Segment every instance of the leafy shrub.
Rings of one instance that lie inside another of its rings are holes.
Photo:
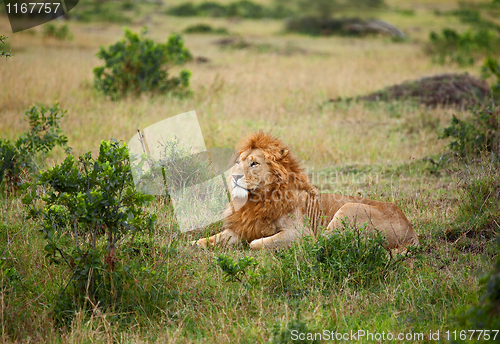
[[[273,7],[267,7],[249,0],[240,0],[224,5],[216,2],[208,1],[202,2],[198,4],[194,4],[190,2],[181,4],[168,9],[166,13],[170,15],[187,17],[192,16],[219,17],[238,17],[243,18],[258,19],[267,17],[272,18],[283,18],[294,13],[290,8],[280,3]]]
[[[69,29],[68,25],[63,25],[58,28],[58,27],[51,23],[48,23],[44,25],[43,30],[43,34],[45,37],[49,37],[54,38],[60,40],[70,40],[74,37],[73,36]]]
[[[478,161],[467,162],[463,168],[458,174],[459,188],[459,197],[458,201],[459,209],[458,214],[451,228],[447,231],[446,235],[449,240],[455,240],[460,236],[466,236],[472,238],[490,238],[495,236],[499,229],[498,224],[498,220],[500,217],[500,209],[497,204],[500,204],[500,164],[497,156],[484,153],[479,156]]]
[[[205,24],[196,24],[198,25],[193,25],[188,27],[183,31],[186,33],[201,33],[222,34],[228,34],[228,33],[227,29],[221,27],[219,28],[213,28],[212,26]]]
[[[472,65],[477,57],[483,57],[489,54],[499,54],[498,47],[500,44],[500,36],[489,30],[485,29],[479,29],[475,31],[469,30],[461,34],[452,29],[444,28],[441,34],[430,32],[430,41],[426,47],[427,53],[436,56],[435,61],[442,64],[448,62],[456,63],[462,66],[468,65]]]
[[[7,267],[8,265],[3,257],[0,257],[0,292],[4,293],[9,291],[14,290],[19,287],[22,277],[14,267]]]
[[[475,109],[471,119],[462,120],[453,115],[449,126],[443,130],[442,138],[453,138],[449,145],[450,149],[462,157],[474,158],[479,156],[484,152],[489,152],[497,155],[500,154],[500,107],[495,105],[495,100],[500,100],[500,66],[497,61],[491,58],[487,58],[483,68],[483,73],[485,77],[496,75],[496,83],[493,83],[491,88],[492,104],[487,106],[482,109]]]
[[[59,122],[66,112],[60,109],[57,102],[53,107],[49,108],[43,107],[33,107],[24,114],[29,123],[30,128],[27,132],[23,134],[14,142],[4,139],[0,139],[0,184],[6,179],[6,184],[11,190],[15,190],[21,182],[21,173],[26,170],[32,171],[39,167],[48,153],[57,146],[64,148],[67,154],[71,150],[67,145],[67,137],[63,135],[59,126]]]
[[[465,324],[471,328],[490,330],[500,328],[500,318],[499,314],[500,306],[500,255],[497,255],[496,261],[491,272],[485,276],[480,281],[482,295],[478,304],[470,308],[465,315],[464,319]],[[498,251],[500,249],[500,237],[496,237]],[[486,340],[486,337],[482,337]]]
[[[240,1],[232,3],[228,6],[227,11],[229,16],[234,16],[244,18],[250,18],[255,19],[262,18],[266,16],[266,10],[263,5],[252,2],[254,1],[244,0],[240,0]]]
[[[100,304],[103,308],[115,306],[123,295],[123,287],[132,277],[130,269],[119,264],[117,251],[126,237],[152,227],[156,218],[142,208],[150,202],[152,197],[137,193],[133,187],[132,176],[129,164],[127,147],[115,141],[102,141],[98,158],[94,159],[90,152],[82,155],[76,160],[74,156],[69,155],[63,162],[41,173],[37,181],[27,186],[27,193],[23,200],[31,218],[40,221],[40,229],[47,243],[45,247],[46,256],[53,264],[65,264],[68,279],[54,308],[56,315],[62,321],[70,319],[76,310],[83,306],[86,298],[94,305]]]
[[[7,59],[12,56],[11,50],[7,51],[5,50],[8,49],[10,48],[6,42],[6,41],[8,38],[8,37],[4,35],[0,35],[0,57],[6,57],[6,59]]]
[[[106,22],[127,24],[131,22],[131,19],[126,15],[123,12],[131,9],[129,2],[122,3],[121,1],[86,1],[81,3],[70,12],[71,18],[83,22]]]
[[[251,257],[244,256],[246,257],[241,258],[236,262],[229,257],[225,255],[219,255],[216,261],[218,266],[221,268],[225,275],[226,280],[232,282],[238,281],[248,287],[251,286],[251,282],[255,282],[254,280],[258,275],[255,270],[258,263]]]
[[[124,2],[123,2],[121,6],[122,9],[125,10],[132,10],[136,8],[137,7],[132,1],[128,0]]]
[[[197,8],[197,15],[199,16],[220,17],[224,17],[228,16],[228,8],[225,6],[216,2],[212,2],[208,1],[207,2],[203,2],[198,5]]]
[[[462,8],[456,9],[443,14],[455,16],[463,23],[471,25],[473,27],[480,29],[485,29],[497,31],[500,31],[500,26],[499,26],[492,22],[481,17],[481,13],[477,9],[464,7]]]
[[[500,144],[500,113],[499,108],[487,107],[482,110],[475,110],[471,119],[466,120],[462,120],[453,115],[449,126],[443,130],[442,138],[451,138],[453,139],[449,145],[450,149],[463,157],[467,157],[471,158],[479,155],[483,151],[493,152],[499,155],[500,151],[499,142]]]
[[[144,92],[172,92],[183,93],[187,92],[189,85],[190,71],[182,70],[178,77],[169,77],[169,69],[175,65],[181,65],[193,57],[185,46],[181,36],[177,34],[170,35],[166,44],[156,43],[152,40],[140,36],[126,29],[124,39],[106,48],[102,46],[96,56],[105,61],[105,65],[94,69],[95,87],[99,90],[115,99],[130,93],[137,94]]]
[[[187,3],[181,4],[179,5],[171,8],[167,10],[167,14],[169,14],[175,16],[188,17],[193,16],[197,16],[199,12],[197,7],[191,3]]]
[[[354,8],[358,10],[361,8],[365,8],[378,7],[383,4],[383,0],[353,0],[340,3],[336,1],[328,0],[296,0],[291,3],[296,5],[299,12],[316,18],[327,19],[331,18],[333,14],[340,10],[348,8]]]
[[[483,70],[483,78],[487,79],[493,75],[496,79],[491,86],[491,91],[494,103],[500,104],[500,64],[494,59],[490,57],[487,57],[484,63]]]

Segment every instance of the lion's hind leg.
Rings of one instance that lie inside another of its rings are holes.
[[[196,245],[203,248],[207,248],[209,246],[219,245],[224,246],[233,246],[241,243],[241,240],[238,235],[234,232],[228,229],[227,229],[219,233],[208,238],[202,238],[196,241],[191,242],[192,245]]]
[[[383,202],[376,206],[354,202],[348,203],[341,207],[335,214],[333,219],[328,226],[325,234],[329,234],[335,229],[342,230],[345,224],[352,226],[358,226],[366,224],[366,230],[372,231],[376,229],[382,232],[387,240],[387,248],[392,249],[405,247],[408,245],[418,246],[419,242],[418,237],[411,226],[409,222],[398,206],[393,203]],[[347,223],[343,222],[347,219]]]

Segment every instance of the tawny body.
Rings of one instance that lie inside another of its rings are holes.
[[[305,235],[329,234],[335,230],[343,230],[345,225],[354,226],[362,225],[365,231],[379,230],[384,234],[387,240],[387,248],[400,248],[410,245],[419,245],[419,239],[406,217],[396,204],[349,196],[334,194],[319,194],[311,184],[298,163],[290,154],[285,145],[279,140],[262,132],[257,132],[244,139],[239,146],[240,154],[231,172],[229,183],[231,187],[232,200],[225,211],[224,231],[208,238],[203,238],[195,242],[198,246],[205,247],[209,245],[235,245],[247,240],[252,249],[288,247],[292,242]]]

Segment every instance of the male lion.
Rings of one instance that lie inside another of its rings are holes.
[[[317,189],[312,185],[298,162],[289,152],[288,148],[278,139],[259,130],[241,140],[238,146],[239,156],[236,160],[229,179],[232,199],[225,211],[224,229],[221,233],[194,242],[199,246],[204,247],[217,244],[234,245],[244,240],[254,249],[287,247],[296,239],[305,235],[316,235],[319,227],[328,225],[324,234],[329,235],[334,229],[343,230],[346,218],[350,225],[367,224],[366,230],[377,230],[382,232],[387,240],[386,248],[402,248],[408,245],[419,245],[419,240],[407,219],[398,206],[393,203],[376,201],[357,197],[334,194],[318,194]]]

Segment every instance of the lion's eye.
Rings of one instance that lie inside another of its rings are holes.
[[[251,162],[250,165],[250,167],[255,167],[259,165],[259,163],[255,162]]]

